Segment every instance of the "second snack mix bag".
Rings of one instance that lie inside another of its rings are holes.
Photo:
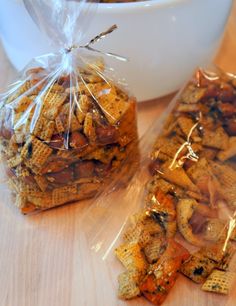
[[[235,160],[236,150],[236,110],[235,106],[236,90],[236,75],[218,70],[214,72],[201,69],[197,69],[194,75],[170,104],[166,112],[145,134],[139,144],[142,150],[140,166],[125,190],[119,190],[115,193],[108,192],[90,208],[86,216],[87,235],[89,246],[104,261],[110,277],[117,280],[118,297],[123,300],[120,305],[132,305],[127,300],[134,299],[136,305],[147,305],[147,301],[136,298],[141,296],[155,305],[161,305],[165,300],[168,305],[188,305],[189,300],[183,300],[190,292],[197,295],[200,305],[205,305],[210,301],[214,304],[227,305],[231,296],[236,278],[236,166]],[[110,202],[115,198],[117,205],[111,207]],[[116,182],[112,182],[109,190],[114,190]]]

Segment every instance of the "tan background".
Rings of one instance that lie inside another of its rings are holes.
[[[87,248],[87,244],[80,225],[81,216],[90,204],[85,202],[75,205],[70,205],[49,211],[36,216],[26,217],[19,214],[13,206],[5,204],[10,201],[7,194],[1,186],[0,193],[1,197],[0,202],[0,306],[106,306],[127,305],[116,299],[115,292],[116,280],[111,277],[112,272],[104,268],[101,260],[94,258]],[[212,295],[207,298],[199,294],[200,290],[193,290],[197,287],[184,279],[181,285],[176,286],[164,305],[187,306],[206,306],[225,305],[225,298]],[[234,7],[225,35],[220,53],[217,57],[216,62],[220,67],[236,72],[236,5]],[[150,123],[160,115],[173,95],[154,101],[139,105],[139,128],[140,134],[144,133]],[[0,88],[10,80],[13,70],[7,60],[2,49],[0,47]],[[134,306],[151,305],[139,299],[126,304]],[[236,296],[236,289],[228,301],[228,306],[235,306]]]

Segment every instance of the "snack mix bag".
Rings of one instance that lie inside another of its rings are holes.
[[[85,45],[79,46],[87,25],[86,21],[90,19],[90,6],[94,9],[95,3],[86,3],[86,1],[68,1],[64,0],[50,1],[43,0],[39,1],[26,0],[25,4],[32,17],[39,26],[41,30],[45,32],[59,49],[58,53],[41,56],[34,59],[21,74],[20,79],[10,86],[9,90],[0,96],[0,147],[2,160],[5,166],[9,185],[16,197],[15,204],[21,212],[25,214],[92,197],[103,188],[106,182],[111,181],[114,171],[122,166],[122,161],[128,157],[130,150],[137,150],[136,107],[136,101],[110,79],[107,75],[104,61],[95,54],[112,57],[116,60],[126,60],[115,54],[101,52],[91,46],[115,30],[115,26],[100,34]]]
[[[127,189],[116,195],[107,193],[108,199],[99,199],[91,209],[93,214],[102,207],[104,212],[102,217],[106,227],[98,232],[95,236],[92,227],[99,221],[90,217],[90,230],[87,235],[91,246],[102,246],[93,249],[101,253],[115,279],[118,274],[118,297],[124,300],[129,300],[142,296],[155,305],[162,305],[175,283],[178,288],[168,300],[168,305],[189,305],[189,299],[183,299],[191,291],[198,290],[197,295],[199,305],[227,305],[229,295],[234,287],[236,276],[236,107],[236,76],[222,71],[210,72],[199,68],[193,77],[170,105],[166,113],[148,132],[141,141],[140,147],[145,148],[141,158],[141,167],[131,181]],[[108,204],[110,198],[116,196],[117,206],[112,212]],[[108,222],[104,220],[105,213],[108,217]],[[231,300],[230,305],[234,304],[235,300]],[[116,261],[122,265],[117,266]]]

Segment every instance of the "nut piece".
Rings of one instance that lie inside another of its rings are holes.
[[[57,135],[53,135],[49,144],[50,147],[54,149],[60,149],[64,147],[64,137],[62,135],[56,134]]]
[[[16,171],[12,168],[6,167],[5,170],[7,177],[11,178],[15,178],[16,176]]]
[[[227,133],[231,136],[236,136],[236,119],[229,119],[228,121],[227,119],[226,125],[226,129]]]
[[[116,142],[118,138],[118,132],[116,128],[117,127],[111,126],[105,126],[101,127],[98,127],[96,128],[97,142],[102,145],[111,144]]]
[[[47,174],[47,178],[50,182],[61,185],[65,184],[65,182],[69,183],[68,182],[73,180],[73,170],[71,168],[67,168],[60,172],[51,173]]]
[[[83,178],[88,178],[93,176],[94,174],[95,165],[94,164],[92,161],[82,161],[75,164],[74,165],[74,169],[75,177],[76,179]]]
[[[51,159],[50,160],[41,171],[42,174],[50,173],[55,172],[59,172],[68,167],[68,161],[64,159],[61,159],[57,157]]]
[[[82,149],[89,144],[88,143],[88,142],[85,136],[81,133],[76,131],[77,132],[72,132],[71,136],[70,137],[69,144],[71,148],[78,149]]]
[[[224,102],[228,102],[233,101],[234,97],[235,98],[234,94],[234,90],[232,86],[230,84],[224,83],[222,83],[220,88],[218,96],[219,100],[223,101]]]
[[[2,127],[0,131],[0,136],[1,136],[7,140],[10,140],[13,134],[13,130],[11,129],[5,128],[7,127]]]
[[[235,115],[236,111],[236,107],[233,104],[229,103],[222,103],[219,105],[219,109],[223,116],[226,117],[233,117],[231,116]]]

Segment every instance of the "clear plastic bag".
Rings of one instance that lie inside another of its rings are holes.
[[[38,1],[24,0],[25,5],[32,17],[39,27],[55,45],[59,53],[40,56],[34,59],[21,73],[16,82],[10,86],[8,91],[0,96],[0,132],[1,156],[6,169],[9,185],[16,197],[15,204],[23,213],[29,213],[92,197],[103,189],[106,183],[111,181],[116,170],[122,166],[122,162],[127,158],[131,150],[137,151],[136,103],[119,84],[119,80],[114,83],[113,79],[114,73],[112,68],[106,67],[104,59],[108,56],[123,62],[127,59],[114,54],[101,52],[93,47],[95,43],[108,35],[116,29],[115,25],[90,41],[86,36],[86,30],[96,10],[96,4],[91,2],[59,0],[55,1]]]
[[[236,276],[236,139],[236,76],[217,70],[213,72],[198,69],[193,77],[170,104],[166,112],[148,131],[140,141],[141,155],[140,167],[126,188],[110,194],[109,190],[115,190],[116,182],[112,183],[105,194],[86,213],[86,234],[90,247],[105,264],[111,278],[117,281],[117,291],[113,293],[122,299],[118,305],[149,305],[148,301],[136,298],[141,295],[156,305],[161,305],[167,298],[166,305],[188,305],[194,295],[194,305],[234,305],[235,301],[234,287]],[[110,205],[115,201],[116,205]]]

